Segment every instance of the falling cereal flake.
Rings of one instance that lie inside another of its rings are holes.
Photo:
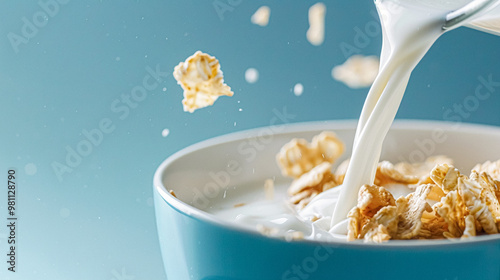
[[[258,71],[254,68],[250,68],[246,70],[245,74],[245,78],[248,83],[254,83],[258,81],[259,75]]]
[[[252,23],[263,27],[268,25],[270,14],[270,8],[267,6],[262,6],[252,15],[251,20]]]
[[[163,129],[162,134],[163,137],[167,137],[168,136],[170,132],[169,129],[165,128],[167,129]]]
[[[302,95],[303,91],[303,89],[304,89],[302,84],[300,83],[298,83],[294,86],[293,91],[296,96],[298,96]]]
[[[29,163],[25,165],[25,172],[26,174],[31,176],[37,173],[37,169],[36,165],[32,163]]]
[[[195,54],[187,58],[186,61],[180,63],[175,67],[173,75],[177,82],[184,89],[184,98],[182,102],[184,110],[191,113],[198,109],[213,105],[219,96],[225,95],[228,96],[233,96],[233,93],[230,87],[224,83],[223,74],[220,68],[219,61],[214,57],[200,51],[197,51]]]
[[[322,44],[324,40],[325,25],[325,21],[326,7],[323,3],[319,2],[310,7],[308,12],[309,22],[310,27],[307,31],[306,36],[308,41],[313,45],[318,46]]]
[[[335,66],[332,70],[332,77],[337,80],[342,82],[348,86],[352,88],[357,88],[368,87],[372,84],[376,77],[378,73],[379,67],[379,58],[376,56],[369,56],[355,55],[351,57],[342,65]]]

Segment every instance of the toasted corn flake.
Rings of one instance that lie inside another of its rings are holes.
[[[282,147],[276,158],[283,174],[294,178],[298,178],[312,169],[321,163],[326,162],[333,164],[340,156],[344,150],[344,145],[336,136],[333,132],[322,132],[322,133],[314,137],[310,145],[305,139],[294,139]]]
[[[432,185],[422,185],[417,188],[415,192],[410,194],[405,197],[400,197],[396,202],[398,210],[399,219],[397,237],[399,239],[410,239],[416,237],[419,233],[421,229],[423,224],[421,219],[424,211],[432,212],[432,209],[427,202],[426,198],[431,190]]]
[[[365,185],[361,187],[358,196],[358,207],[363,215],[370,218],[374,216],[380,209],[386,206],[396,206],[395,200],[391,193],[383,187],[379,187],[374,185]]]
[[[223,74],[220,68],[219,61],[214,57],[200,51],[197,51],[196,53],[189,57],[184,62],[180,62],[174,69],[173,75],[177,82],[184,89],[184,98],[182,102],[185,111],[192,113],[197,109],[213,105],[219,96],[232,96],[233,94],[229,86],[224,83]]]

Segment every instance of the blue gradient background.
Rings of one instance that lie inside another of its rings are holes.
[[[5,1],[0,1],[0,170],[5,182],[8,168],[17,169],[18,203],[18,273],[8,273],[6,263],[6,183],[0,186],[0,279],[129,279],[165,279],[158,245],[152,200],[152,176],[157,166],[168,156],[182,148],[204,139],[240,130],[268,125],[275,109],[285,109],[295,116],[294,122],[357,118],[368,89],[351,89],[331,78],[331,68],[347,60],[340,48],[342,43],[354,45],[355,30],[376,22],[372,14],[376,9],[371,1],[327,1],[326,38],[321,46],[313,46],[305,38],[308,27],[307,11],[314,1],[185,0],[179,1],[74,1],[59,6],[59,11],[16,53],[8,38],[9,33],[21,34],[23,16],[32,21],[33,14],[42,10],[36,1]],[[478,77],[492,75],[493,81],[500,81],[500,38],[473,30],[462,28],[443,36],[430,51],[414,72],[397,118],[443,120],[443,112],[472,95],[479,84]],[[227,82],[236,93],[232,98],[222,97],[212,106],[189,114],[182,111],[182,91],[170,74],[175,66],[198,49],[218,57]],[[51,166],[55,162],[64,163],[68,144],[73,149],[83,139],[82,130],[96,129],[103,118],[111,119],[116,128],[71,172],[58,179]],[[122,120],[111,109],[112,102],[141,83],[147,68],[158,66],[170,75]],[[479,108],[459,121],[500,125],[500,87],[490,98],[481,102]],[[263,27],[251,24],[250,17],[262,4],[271,7],[270,25]],[[382,34],[377,33],[358,52],[364,55],[379,55]],[[252,66],[261,74],[257,83],[248,84],[243,73]],[[213,3],[235,4],[220,17],[214,8]],[[304,84],[304,93],[298,97],[291,92],[296,83]],[[34,164],[38,169],[34,175],[24,167]],[[167,137],[161,137],[164,128],[171,130]]]

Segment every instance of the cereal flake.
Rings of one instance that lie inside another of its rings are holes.
[[[459,195],[457,190],[454,190],[447,193],[445,197],[442,198],[440,202],[436,203],[433,208],[440,217],[442,217],[447,224],[447,234],[453,237],[461,237],[465,228],[465,219],[464,217],[468,215],[468,211],[461,196]]]
[[[435,167],[431,172],[430,178],[446,193],[457,189],[458,178],[462,176],[458,170],[452,166],[445,164],[440,164]]]
[[[308,172],[304,174],[299,178],[293,181],[288,190],[288,193],[291,197],[290,202],[294,204],[299,204],[299,209],[305,207],[313,197],[322,192],[326,190],[334,187],[338,185],[335,181],[333,174],[331,172],[331,164],[328,162],[323,162]]]
[[[465,178],[458,178],[458,184],[459,192],[463,199],[466,205],[470,212],[475,218],[479,223],[482,228],[486,233],[491,234],[498,233],[498,230],[495,219],[493,215],[485,201],[486,199],[483,195],[484,190],[478,182]]]
[[[387,161],[381,161],[377,167],[377,171],[374,183],[379,186],[383,186],[391,183],[410,184],[415,184],[419,181],[419,177],[411,175],[407,175],[402,173],[397,170],[393,164]]]
[[[360,210],[362,215],[370,218],[374,216],[380,209],[386,206],[396,206],[395,200],[391,193],[383,187],[379,187],[374,185],[365,185],[361,187],[358,196],[358,206]]]
[[[294,139],[282,147],[276,158],[281,170],[283,174],[294,178],[298,178],[303,174],[308,172],[316,166],[323,162],[327,162],[332,163],[341,156],[344,150],[344,145],[336,136],[333,132],[322,132],[322,133],[314,137],[310,145],[305,139]]]
[[[462,234],[461,239],[467,238],[471,237],[476,236],[476,228],[475,223],[476,221],[473,215],[468,215],[465,219],[465,227],[463,235]]]
[[[482,164],[478,164],[471,169],[475,171],[478,173],[486,172],[488,174],[496,181],[500,181],[500,160],[494,162],[488,161]]]
[[[370,56],[354,55],[348,59],[341,65],[335,66],[332,70],[332,77],[336,80],[342,82],[351,88],[361,88],[370,86],[374,81],[378,73],[379,69],[379,58],[376,56]]]
[[[267,6],[261,6],[251,17],[251,21],[252,23],[263,27],[268,25],[269,20],[271,11],[269,7]]]
[[[419,233],[421,229],[423,224],[421,219],[423,214],[426,209],[429,213],[432,209],[428,203],[427,204],[426,198],[430,191],[431,191],[432,185],[421,185],[414,191],[416,192],[410,194],[405,197],[401,197],[396,201],[399,218],[397,237],[399,239],[410,239],[416,237]]]
[[[229,86],[224,83],[222,71],[220,69],[219,61],[214,57],[200,51],[197,51],[196,53],[189,57],[184,62],[180,62],[175,68],[173,74],[178,84],[184,89],[184,98],[182,102],[185,111],[192,113],[197,109],[213,105],[220,95],[230,96],[234,95]]]

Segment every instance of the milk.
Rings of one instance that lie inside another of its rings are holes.
[[[329,233],[329,220],[324,220],[324,228],[320,227],[317,220],[314,224],[308,219],[311,214],[307,212],[300,214],[295,210],[294,206],[289,203],[286,191],[290,184],[281,183],[275,186],[276,196],[272,199],[265,199],[264,189],[263,186],[259,188],[251,186],[241,188],[242,191],[237,191],[232,195],[230,191],[225,199],[222,197],[211,202],[213,204],[204,210],[224,220],[233,222],[244,228],[252,230],[262,228],[271,229],[270,235],[280,237],[287,237],[289,233],[296,232],[300,232],[304,234],[304,238],[325,241],[333,240],[335,237]],[[331,204],[322,209],[318,209],[321,213],[326,215],[329,211],[333,211],[333,208],[327,208],[336,204]],[[337,239],[345,239],[343,235]]]
[[[315,204],[318,208],[308,208],[308,210],[297,212],[294,207],[288,200],[286,189],[289,187],[289,184],[279,184],[275,186],[276,190],[276,196],[273,200],[264,199],[264,195],[263,188],[256,188],[256,186],[240,188],[245,191],[236,193],[225,198],[220,198],[212,201],[212,205],[204,210],[224,220],[233,222],[244,228],[251,230],[268,229],[267,235],[283,238],[287,238],[292,232],[299,232],[303,233],[305,239],[327,241],[338,240],[343,242],[347,233],[347,226],[339,227],[338,233],[330,234],[330,214],[337,200],[340,188],[328,193],[329,202],[325,204]],[[319,215],[325,217],[312,223],[311,218]]]

